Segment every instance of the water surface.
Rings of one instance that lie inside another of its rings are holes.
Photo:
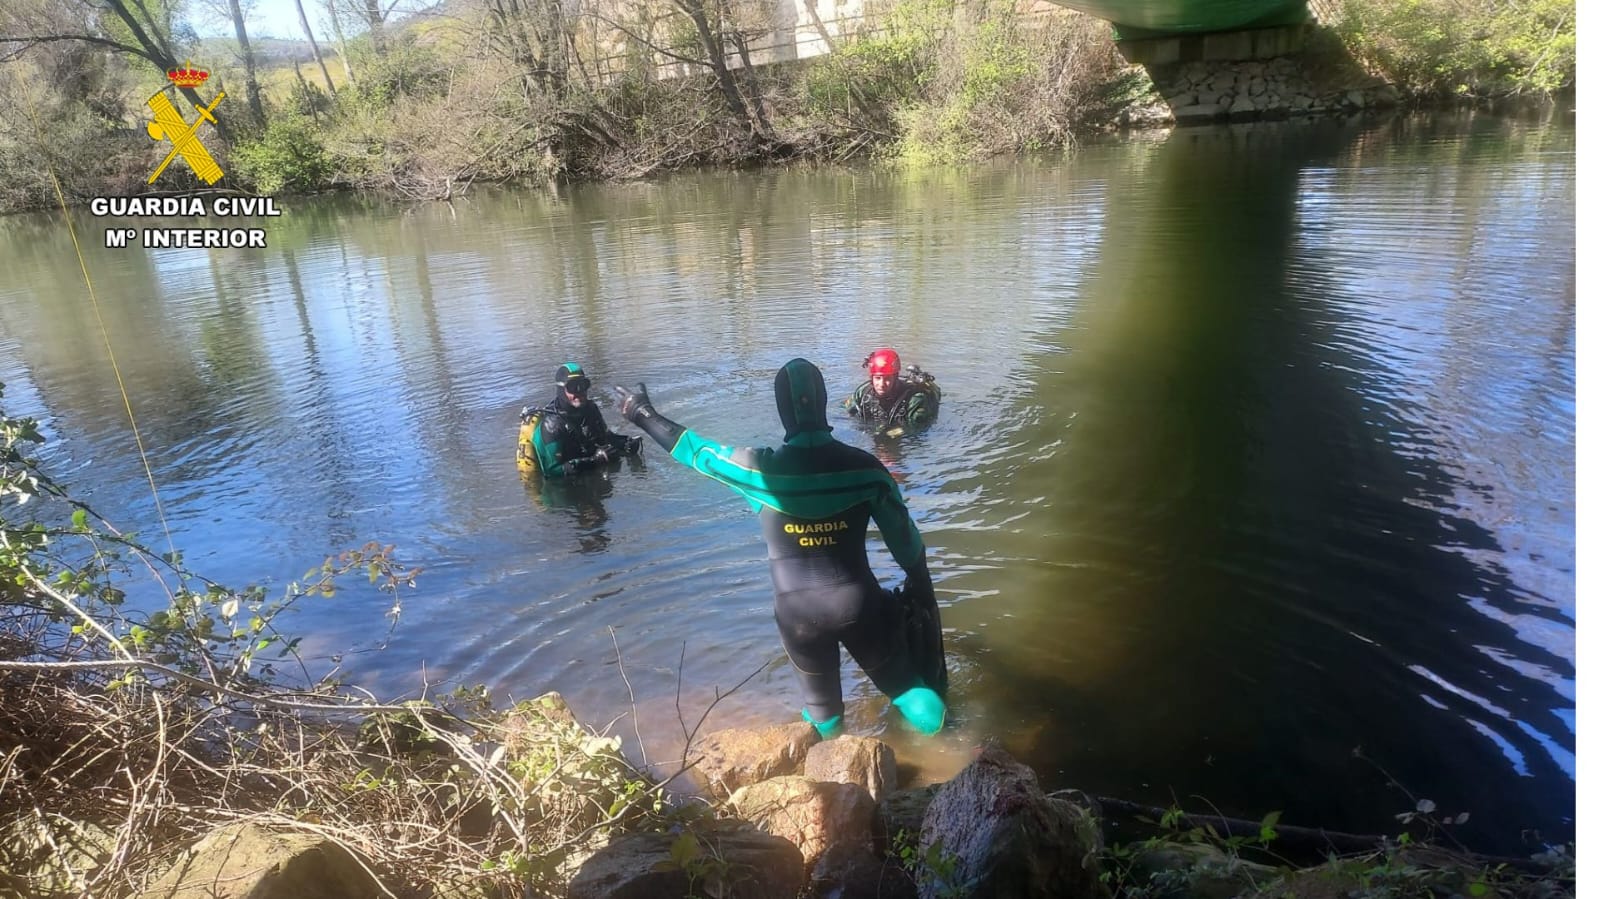
[[[332,552],[377,539],[426,570],[390,628],[387,598],[356,586],[295,613],[307,647],[383,698],[482,682],[504,699],[557,689],[597,725],[635,711],[651,758],[667,758],[713,702],[704,728],[794,720],[801,700],[775,635],[764,552],[754,517],[731,493],[647,447],[644,461],[576,485],[523,480],[513,464],[517,408],[552,396],[555,365],[577,359],[602,386],[645,380],[663,412],[722,442],[763,445],[779,439],[770,378],[793,355],[818,362],[836,399],[862,378],[861,358],[891,344],[945,385],[945,412],[930,432],[891,442],[837,420],[839,438],[876,451],[898,476],[927,541],[946,611],[955,713],[945,735],[915,738],[847,662],[850,729],[885,736],[920,778],[947,778],[981,739],[997,736],[1053,786],[1255,817],[1280,808],[1286,822],[1386,833],[1412,802],[1387,779],[1470,819],[1460,837],[1499,852],[1570,837],[1574,803],[1574,136],[1567,120],[1453,116],[1182,130],[961,170],[712,173],[638,184],[477,193],[452,205],[403,206],[344,198],[284,201],[264,251],[98,249],[105,221],[77,215],[99,304],[92,303],[59,216],[0,220],[0,371],[8,410],[39,415],[52,439],[48,459],[95,506],[158,544],[165,541],[105,345],[114,352],[160,492],[166,526],[193,568],[225,582],[285,584]],[[873,542],[876,570],[898,576],[887,552]],[[608,420],[629,432],[602,390]]]

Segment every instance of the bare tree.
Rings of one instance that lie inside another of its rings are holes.
[[[335,36],[339,57],[349,83],[353,85],[356,81],[356,77],[350,62],[348,49],[343,30],[339,13],[333,0],[326,0],[326,10]]]
[[[368,28],[368,32],[373,44],[374,51],[380,56],[386,54],[386,46],[383,29],[386,12],[382,10],[380,0],[363,0],[362,8]]]
[[[112,49],[147,61],[164,73],[178,68],[180,60],[174,46],[174,18],[171,8],[158,0],[63,0],[55,7],[71,24],[63,24],[63,18],[57,17],[41,20],[24,19],[13,15],[0,16],[0,60],[17,56],[36,46],[63,41],[73,41]],[[207,105],[194,88],[180,87],[180,92],[197,107]],[[216,128],[226,141],[230,138],[224,114],[217,116]],[[111,27],[103,14],[110,11],[111,19],[118,27]]]
[[[228,0],[228,11],[233,23],[236,37],[239,44],[245,73],[247,99],[253,120],[258,127],[265,125],[265,117],[256,70],[255,59],[250,46],[248,33],[240,0]]]
[[[558,0],[481,0],[490,24],[489,39],[502,53],[512,59],[523,79],[524,95],[531,105],[536,92],[558,97],[565,95],[568,79],[567,48],[571,41],[570,28]]]
[[[642,34],[639,28],[597,11],[591,12],[600,22],[618,31],[655,54],[686,64],[710,70],[726,107],[757,141],[768,143],[777,139],[760,105],[759,85],[745,47],[742,51],[746,83],[751,89],[754,102],[746,101],[728,60],[727,45],[732,42],[737,52],[741,38],[735,39],[727,30],[732,18],[722,0],[671,0],[672,7],[687,16],[693,27],[697,43],[704,56],[696,58],[661,45],[653,36],[653,28],[646,25]]]
[[[312,47],[313,55],[322,73],[330,95],[336,94],[336,89],[327,70],[320,47],[317,42],[305,11],[303,0],[294,0],[302,27]],[[237,0],[233,0],[236,4]]]
[[[758,138],[770,138],[770,129],[762,117],[753,116],[749,106],[741,95],[726,58],[724,34],[721,29],[722,16],[718,16],[717,28],[713,29],[708,14],[705,0],[673,0],[673,4],[689,16],[692,21],[719,88],[730,111],[748,127],[752,135]],[[720,11],[712,6],[713,13]]]

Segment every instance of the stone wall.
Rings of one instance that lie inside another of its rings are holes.
[[[1351,83],[1312,78],[1302,56],[1282,56],[1265,60],[1230,60],[1189,62],[1148,68],[1151,79],[1177,123],[1220,120],[1239,121],[1324,113],[1345,113],[1397,104],[1400,95],[1392,85],[1377,83]]]
[[[1395,105],[1401,99],[1397,88],[1366,75],[1337,42],[1314,25],[1296,25],[1213,34],[1175,36],[1118,43],[1118,48],[1129,62],[1143,65],[1161,102],[1144,106],[1131,114],[1136,123],[1238,121],[1329,113],[1347,113]]]

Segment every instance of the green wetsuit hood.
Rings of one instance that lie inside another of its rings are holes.
[[[832,430],[826,419],[827,392],[822,374],[814,364],[803,358],[795,358],[784,365],[775,376],[774,389],[779,415],[785,430],[785,443],[803,435],[805,443],[816,442]]]

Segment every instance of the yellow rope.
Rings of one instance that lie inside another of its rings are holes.
[[[58,179],[51,164],[48,152],[43,152],[45,167],[54,188],[86,284],[105,348],[112,367],[153,497],[158,518],[170,552],[175,555],[176,551],[167,523],[153,474],[136,420],[127,389],[113,350],[83,253]],[[35,108],[30,104],[30,112],[34,122],[36,139],[41,148],[47,147]]]

